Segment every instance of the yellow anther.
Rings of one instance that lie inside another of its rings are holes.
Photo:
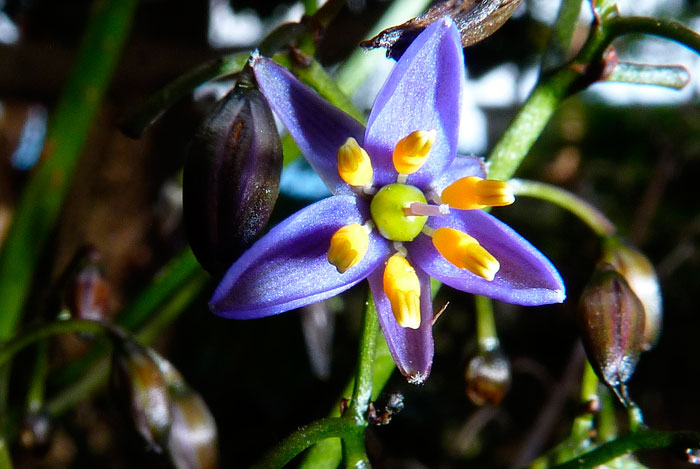
[[[393,154],[393,163],[398,173],[405,174],[411,174],[415,172],[424,164],[435,141],[437,133],[436,130],[425,131],[419,130],[413,132],[406,137],[402,139],[396,144]]]
[[[337,268],[337,271],[342,274],[350,268],[360,262],[363,258],[368,248],[369,242],[368,230],[360,224],[352,224],[344,226],[335,232],[331,239],[330,246],[328,253],[328,261]]]
[[[339,149],[337,154],[339,174],[344,181],[350,185],[359,187],[367,185],[371,183],[373,178],[373,170],[370,159],[367,153],[357,142],[354,138],[350,137]]]
[[[421,289],[419,280],[414,269],[404,257],[400,254],[395,254],[387,261],[383,277],[383,283],[384,291],[391,304],[392,311],[396,320],[401,327],[414,329],[418,329],[421,323],[420,300]]]
[[[452,208],[468,210],[475,209],[480,209],[489,206],[505,206],[513,203],[515,199],[513,192],[506,182],[495,180],[486,180],[473,176],[459,179],[443,190],[441,197],[442,202],[447,204]]]
[[[472,237],[462,232],[455,229],[442,227],[436,230],[433,234],[433,244],[443,257],[458,268],[467,270],[489,281],[493,280],[500,267],[500,263]]]

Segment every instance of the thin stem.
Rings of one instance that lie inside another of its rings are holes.
[[[549,42],[548,47],[542,60],[542,69],[546,69],[554,66],[558,66],[565,62],[569,49],[582,4],[582,0],[562,0],[558,12],[552,31]]]
[[[596,426],[597,430],[597,440],[602,443],[604,443],[611,440],[617,436],[617,425],[615,419],[614,401],[611,393],[607,388],[603,388],[600,393],[601,405]]]
[[[479,348],[482,351],[489,351],[498,347],[499,343],[494,317],[494,313],[492,299],[478,295],[474,295],[474,299],[476,312],[476,325]]]
[[[367,424],[365,415],[372,395],[372,384],[374,362],[379,331],[379,323],[375,304],[371,294],[369,292],[365,307],[365,311],[359,349],[358,362],[355,378],[354,388],[351,403],[346,415],[353,419],[356,425],[364,428]]]
[[[316,11],[318,6],[317,5],[317,0],[304,0],[305,14],[308,15],[313,15]]]
[[[48,369],[48,359],[49,345],[48,341],[41,341],[37,344],[35,361],[30,383],[27,393],[26,404],[26,410],[30,413],[38,412],[43,406],[45,394],[45,386]]]
[[[663,66],[620,62],[615,67],[609,76],[604,79],[608,82],[620,82],[636,84],[642,84],[658,86],[679,90],[685,87],[690,81],[691,77],[689,72],[684,66],[674,65]]]
[[[615,225],[601,212],[589,203],[576,195],[559,187],[545,183],[521,179],[511,179],[508,183],[516,196],[524,196],[536,198],[550,202],[574,214],[590,227],[598,236],[609,236],[615,233],[616,229]]]
[[[507,180],[511,178],[541,133],[562,100],[596,80],[599,77],[586,77],[568,67],[564,67],[542,78],[492,151],[489,157],[490,166],[489,177],[496,179]],[[605,50],[613,40],[620,36],[630,34],[649,34],[675,41],[700,54],[700,36],[689,28],[674,20],[639,17],[613,17],[602,25],[592,28],[589,38],[572,63],[586,65],[599,63]]]
[[[4,438],[0,438],[0,469],[12,469],[13,467],[11,456],[7,443]]]
[[[162,285],[167,285],[171,290],[169,294],[164,296],[168,301],[153,307],[150,321],[135,333],[137,340],[146,345],[150,343],[157,337],[158,333],[171,324],[199,294],[206,281],[205,275],[200,269],[197,275],[190,279],[184,284],[164,281]],[[66,411],[78,402],[86,398],[107,381],[109,369],[109,359],[103,355],[94,361],[89,362],[89,367],[77,379],[71,380],[70,384],[49,400],[46,405],[47,412],[54,417]],[[143,294],[141,301],[151,300],[151,296]],[[179,273],[175,271],[170,273],[168,277],[175,276]],[[102,353],[106,355],[108,350],[106,347]]]
[[[675,449],[681,452],[687,448],[700,448],[700,432],[671,432],[648,430],[641,430],[610,441],[588,452],[577,456],[569,461],[552,467],[551,469],[586,469],[593,468],[632,451],[647,449]]]
[[[361,469],[371,467],[368,458],[366,454],[364,436],[364,428],[356,427],[353,431],[346,434],[342,439],[342,443],[344,467],[349,468]]]
[[[301,428],[286,438],[262,459],[254,468],[278,468],[282,467],[307,448],[317,442],[326,438],[339,437],[355,430],[355,424],[347,419],[337,418],[324,418]]]
[[[9,361],[17,352],[34,343],[48,338],[54,335],[68,333],[79,333],[100,334],[105,331],[105,325],[99,322],[84,320],[64,320],[40,325],[31,329],[0,346],[0,367]]]
[[[598,385],[599,381],[589,362],[585,360],[584,365],[580,394],[580,401],[583,406],[599,399],[598,394]],[[594,414],[590,412],[586,412],[575,419],[573,424],[571,438],[575,444],[579,444],[584,441],[590,438],[590,433],[593,427]]]

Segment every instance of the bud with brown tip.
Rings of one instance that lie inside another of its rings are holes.
[[[609,264],[601,264],[582,294],[579,306],[579,323],[583,342],[589,360],[598,377],[620,395],[625,396],[624,385],[633,374],[643,347],[645,314],[643,305],[633,291],[624,277]]]

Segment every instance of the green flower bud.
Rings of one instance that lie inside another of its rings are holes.
[[[195,255],[204,268],[214,274],[222,274],[238,256],[256,240],[265,228],[279,192],[279,181],[282,168],[282,146],[272,113],[264,97],[244,70],[236,85],[213,109],[196,133],[187,158],[183,175],[183,215],[188,239]]]
[[[485,404],[498,405],[504,398],[510,386],[511,378],[511,373],[510,364],[508,359],[498,346],[490,350],[480,352],[469,361],[466,370],[466,394],[473,403],[480,406]]]
[[[611,265],[622,275],[641,302],[644,308],[645,314],[644,339],[642,345],[644,351],[649,350],[655,346],[659,339],[662,328],[663,313],[662,298],[659,282],[653,266],[647,257],[635,248],[616,238],[608,238],[605,243],[602,261]]]
[[[633,374],[643,347],[645,314],[644,307],[623,276],[608,264],[601,264],[582,294],[579,306],[579,322],[583,341],[589,361],[599,378],[614,390],[620,390]]]
[[[169,391],[165,378],[158,365],[147,350],[132,340],[127,339],[115,341],[115,350],[112,371],[112,383],[114,392],[120,399],[122,405],[127,408],[130,416],[138,432],[153,450],[160,452],[166,446],[172,420]]]

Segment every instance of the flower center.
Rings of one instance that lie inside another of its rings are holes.
[[[426,197],[417,187],[405,184],[395,183],[382,187],[374,196],[370,205],[370,210],[374,223],[382,236],[393,241],[411,241],[416,238],[425,225],[428,217],[411,215],[406,214],[406,210],[414,203],[426,204]]]

